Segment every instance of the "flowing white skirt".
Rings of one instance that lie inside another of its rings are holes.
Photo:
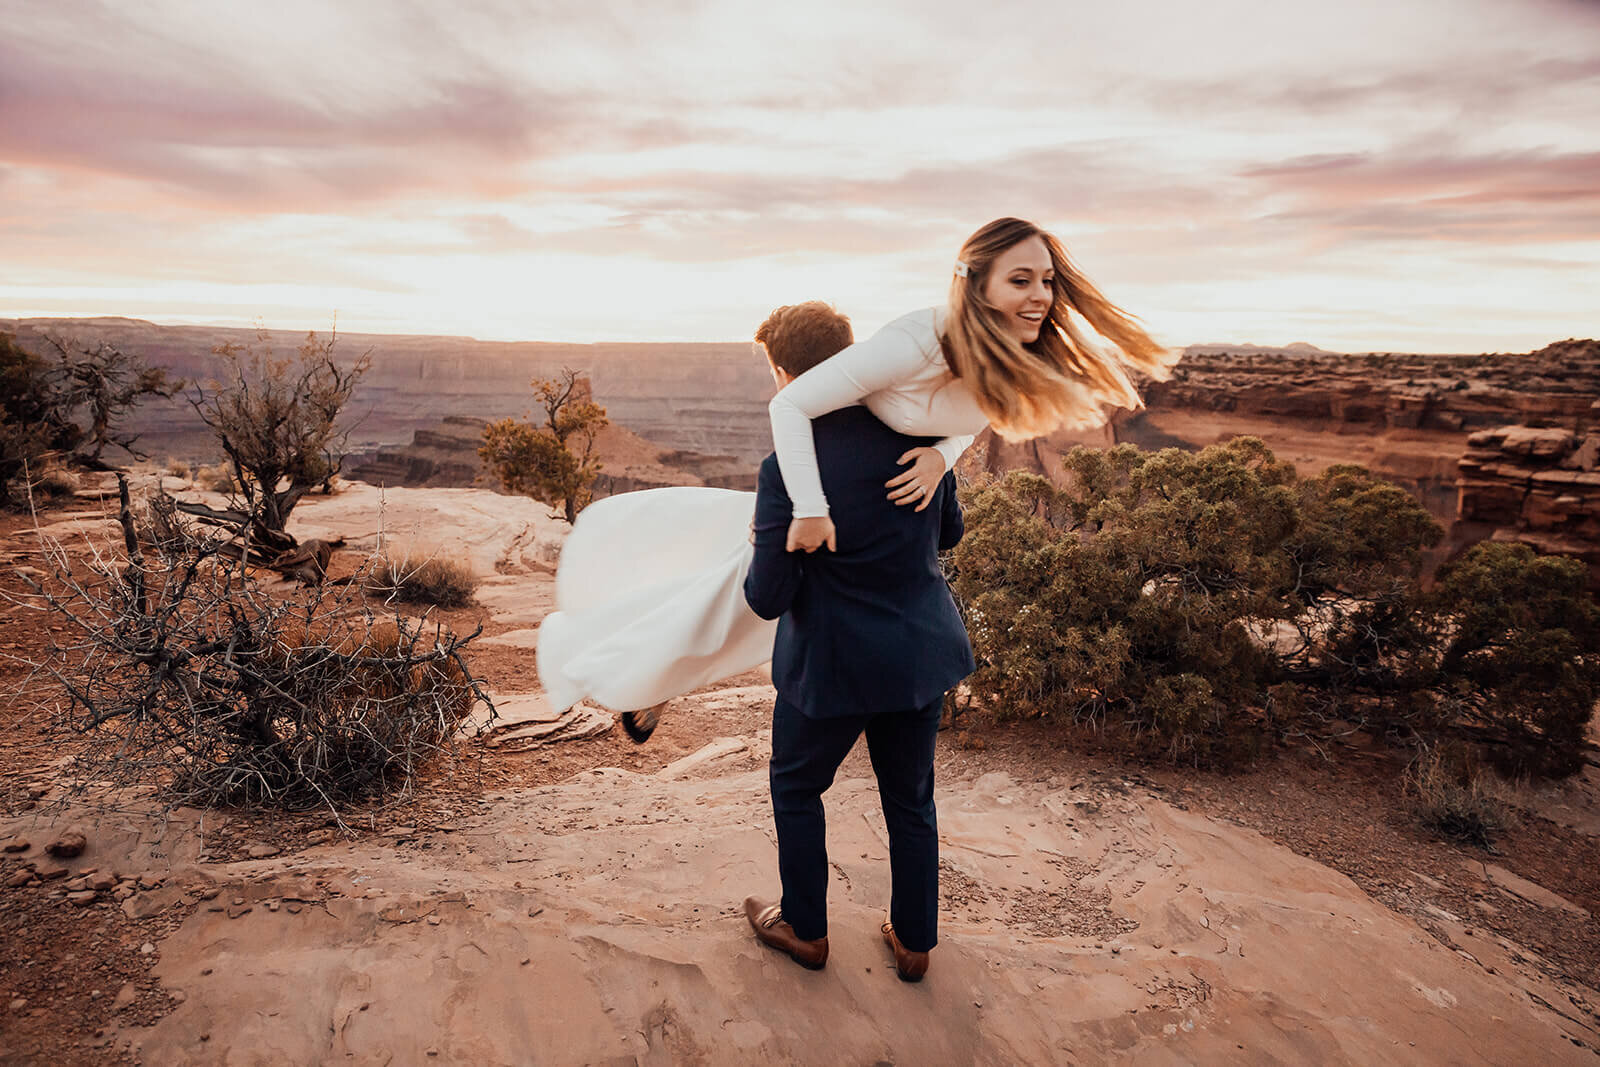
[[[644,709],[707,684],[755,668],[771,659],[777,623],[759,619],[744,602],[743,585],[753,552],[749,535],[756,494],[705,487],[675,487],[627,493],[599,500],[581,512],[563,548],[556,578],[556,611],[543,620],[538,635],[537,666],[552,709],[560,712],[585,698],[616,712]]]

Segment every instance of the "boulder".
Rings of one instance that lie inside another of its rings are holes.
[[[73,858],[82,854],[87,846],[87,838],[81,831],[66,831],[58,838],[46,845],[46,852],[53,856],[61,858]]]

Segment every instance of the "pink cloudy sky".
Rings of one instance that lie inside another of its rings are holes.
[[[786,6],[727,0],[457,0],[94,3],[90,0],[0,2],[0,316],[118,314],[163,321],[339,328],[552,340],[740,340],[777,303],[829,298],[867,330],[904,311],[940,301],[960,239],[991,216],[1021,214],[1057,231],[1092,277],[1169,341],[1310,342],[1341,350],[1524,351],[1557,338],[1600,335],[1600,0],[1125,0],[1119,3],[824,0]]]

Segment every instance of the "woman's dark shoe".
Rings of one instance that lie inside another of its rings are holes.
[[[744,905],[746,916],[757,937],[762,943],[785,953],[802,966],[812,970],[821,970],[825,966],[829,950],[827,937],[811,941],[802,940],[797,937],[791,925],[783,919],[780,906],[774,903],[766,903],[753,897],[746,899]]]
[[[920,982],[926,973],[929,965],[929,951],[915,952],[906,949],[899,941],[890,922],[886,921],[881,926],[883,939],[893,952],[897,976],[904,982]]]
[[[642,744],[651,736],[658,723],[660,711],[666,706],[666,701],[652,707],[638,711],[624,711],[620,717],[622,726],[630,739],[637,744]]]

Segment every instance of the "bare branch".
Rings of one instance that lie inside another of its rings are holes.
[[[158,788],[171,802],[196,806],[258,802],[287,808],[339,807],[368,797],[408,792],[429,762],[455,754],[455,736],[477,701],[489,700],[466,662],[465,650],[480,630],[461,637],[402,615],[382,616],[367,606],[356,585],[269,591],[253,581],[225,538],[190,527],[174,509],[154,504],[142,524],[123,485],[120,550],[91,544],[81,558],[54,542],[43,542],[48,572],[29,595],[0,594],[68,622],[49,661],[35,665],[31,698],[54,705],[57,725],[82,736],[87,744],[78,766],[84,779]]]

